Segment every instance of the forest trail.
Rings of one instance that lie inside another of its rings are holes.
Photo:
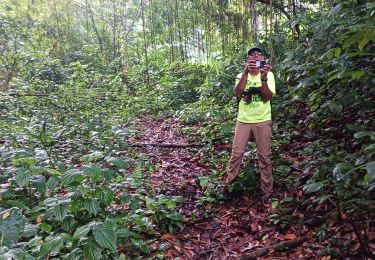
[[[168,258],[181,257],[181,259],[233,259],[248,258],[251,253],[257,252],[266,255],[264,248],[271,249],[267,256],[297,259],[303,257],[314,256],[320,248],[311,249],[305,246],[300,246],[308,237],[312,238],[312,232],[300,223],[304,215],[299,209],[299,205],[287,205],[287,211],[288,225],[280,230],[279,225],[274,225],[269,221],[274,217],[275,210],[262,204],[259,194],[235,193],[224,199],[217,198],[211,203],[201,199],[204,195],[204,190],[200,185],[199,177],[210,175],[211,170],[206,161],[210,156],[205,148],[176,149],[145,146],[137,149],[148,155],[149,159],[158,166],[151,176],[156,192],[172,196],[178,195],[183,197],[184,201],[178,209],[185,219],[184,227],[175,234],[165,234],[160,238],[170,244],[170,248],[165,251],[164,255]],[[160,119],[142,118],[136,124],[140,135],[128,139],[129,143],[187,144],[182,132],[183,125],[175,118]],[[298,190],[288,191],[282,189],[281,180],[276,180],[275,195],[280,199],[288,197],[298,196]],[[281,252],[272,251],[272,245],[283,246],[285,241],[291,244],[292,249]],[[230,147],[222,146],[214,146],[214,152],[219,152]],[[217,194],[221,193],[217,185]],[[220,167],[226,167],[223,163]]]

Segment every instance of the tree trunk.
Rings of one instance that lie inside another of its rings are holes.
[[[148,61],[147,44],[146,32],[145,29],[145,22],[144,11],[146,4],[146,0],[142,0],[141,12],[142,22],[143,37],[144,43],[144,56],[145,60],[146,74],[146,81],[149,86],[150,86],[150,79],[149,74]]]

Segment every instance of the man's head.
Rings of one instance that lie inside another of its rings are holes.
[[[248,59],[251,58],[255,60],[263,60],[264,58],[263,52],[261,48],[257,47],[253,47],[248,50]]]

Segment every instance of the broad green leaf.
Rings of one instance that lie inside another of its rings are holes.
[[[90,231],[92,227],[91,225],[86,225],[81,227],[80,227],[75,231],[73,235],[73,239],[78,239],[82,237],[85,237]]]
[[[278,207],[279,204],[279,200],[275,199],[272,199],[271,207],[274,209]]]
[[[375,178],[375,161],[373,161],[366,164],[366,169],[368,176],[371,180],[374,180]]]
[[[150,248],[148,246],[145,242],[144,240],[140,239],[131,239],[131,243],[138,248],[142,250],[142,252],[146,253],[147,255],[150,252]]]
[[[362,132],[358,132],[354,134],[354,138],[358,138],[357,139],[369,136],[371,137],[375,136],[375,132],[369,131],[364,131]]]
[[[99,204],[95,199],[91,198],[92,199],[85,199],[83,203],[85,209],[90,213],[94,215],[96,215],[98,213],[99,209],[100,209]]]
[[[358,46],[359,50],[361,50],[362,52],[363,49],[369,42],[374,40],[374,33],[375,35],[374,31],[367,31],[360,42],[359,42]]]
[[[96,151],[92,153],[84,156],[82,157],[82,161],[85,162],[95,162],[103,158],[104,158],[104,156],[102,152]]]
[[[57,176],[53,175],[49,177],[46,184],[47,188],[52,191],[55,189],[59,182],[59,178]]]
[[[45,241],[40,248],[40,255],[44,255],[51,252],[59,252],[60,250],[63,246],[63,239],[59,236],[55,237],[47,237],[45,240]]]
[[[75,219],[72,215],[67,215],[64,219],[64,221],[63,221],[61,226],[64,230],[68,232],[72,231],[75,227],[77,223]]]
[[[102,179],[103,178],[102,173],[102,169],[95,164],[89,164],[91,165],[87,165],[82,168],[84,173],[86,173],[90,178],[92,180],[95,182],[96,182]]]
[[[74,169],[73,169],[66,172],[65,172],[61,178],[61,185],[66,186],[75,182],[82,182],[84,179],[83,175],[82,177],[82,172],[78,170]]]
[[[31,179],[31,184],[35,187],[37,191],[43,194],[46,192],[46,180],[44,176],[42,175],[38,175],[40,176],[33,176]]]
[[[313,183],[307,184],[303,186],[303,190],[305,194],[308,194],[316,192],[320,190],[324,187],[324,184],[321,182],[317,182]]]
[[[17,208],[11,208],[0,212],[0,236],[2,241],[2,245],[5,246],[9,246],[13,244],[23,235],[25,227],[26,222],[26,218],[22,215],[22,210]]]
[[[334,16],[342,9],[342,5],[341,3],[337,5],[329,12],[329,16]]]
[[[115,174],[115,172],[109,169],[103,169],[102,172],[102,176],[107,180],[112,180],[110,179],[114,178]]]
[[[343,48],[347,48],[349,47],[360,40],[364,36],[365,32],[361,31],[359,31],[355,33],[350,36],[345,40],[343,44]]]
[[[48,233],[51,233],[52,229],[52,226],[46,223],[43,222],[39,224],[39,228]]]
[[[145,200],[146,204],[146,207],[151,210],[153,210],[157,207],[155,207],[156,202],[154,198],[150,197],[146,197],[146,202]]]
[[[168,209],[172,209],[176,208],[176,201],[172,200],[174,199],[171,199],[167,200],[166,204],[165,204]]]
[[[103,247],[108,249],[115,250],[116,249],[117,241],[117,235],[116,233],[111,226],[101,223],[99,223],[93,226],[93,234],[96,242]]]
[[[353,80],[359,79],[360,78],[365,75],[364,71],[353,71],[351,75]]]
[[[100,202],[108,206],[110,205],[113,200],[114,194],[111,190],[106,188],[102,188],[97,191],[95,196],[99,199]]]
[[[66,255],[66,260],[82,260],[83,258],[83,253],[81,249],[77,248],[73,249],[70,253]]]
[[[206,188],[207,187],[209,183],[209,179],[206,177],[202,177],[200,178],[199,179],[199,183],[202,188]]]
[[[103,259],[102,255],[101,254],[102,249],[101,248],[97,243],[89,241],[91,242],[87,243],[84,247],[84,251],[83,254],[86,260],[94,260]]]
[[[106,157],[105,160],[110,163],[114,164],[117,168],[121,169],[125,169],[128,168],[128,164],[120,158],[116,157]]]
[[[24,187],[24,186],[28,185],[31,177],[31,171],[24,168],[19,168],[21,169],[17,170],[16,177],[16,182],[20,187]]]
[[[38,233],[39,227],[36,225],[30,224],[26,224],[24,229],[24,233],[23,233],[22,237],[33,237],[37,235]]]
[[[32,173],[37,174],[41,174],[47,172],[46,168],[39,166],[30,166],[29,169],[30,169]]]
[[[346,162],[342,162],[337,164],[336,164],[334,169],[333,170],[333,175],[335,176],[337,180],[341,180],[345,178],[346,176],[346,172],[354,168],[354,165],[350,163]]]
[[[67,213],[68,209],[68,206],[66,204],[60,203],[56,205],[51,209],[52,214],[56,217],[57,220],[62,221],[65,217]]]
[[[20,200],[7,200],[5,201],[1,203],[3,203],[10,206],[20,208],[28,211],[30,210],[24,202]]]
[[[51,207],[57,204],[59,200],[55,198],[48,198],[44,200],[42,204],[44,206]]]
[[[77,187],[77,190],[82,194],[80,195],[84,196],[89,192],[91,191],[91,188],[88,186],[84,184],[80,185]]]
[[[341,52],[341,48],[335,48],[334,51],[334,55],[336,58],[340,56]]]

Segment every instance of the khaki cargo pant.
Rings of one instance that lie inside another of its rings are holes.
[[[272,164],[271,159],[271,147],[272,125],[272,121],[271,120],[259,123],[244,123],[237,121],[235,129],[231,156],[227,168],[227,175],[226,184],[230,184],[239,173],[240,167],[247,144],[252,133],[254,136],[257,149],[259,166],[261,179],[261,187],[264,195],[268,195],[272,193],[273,189]]]

